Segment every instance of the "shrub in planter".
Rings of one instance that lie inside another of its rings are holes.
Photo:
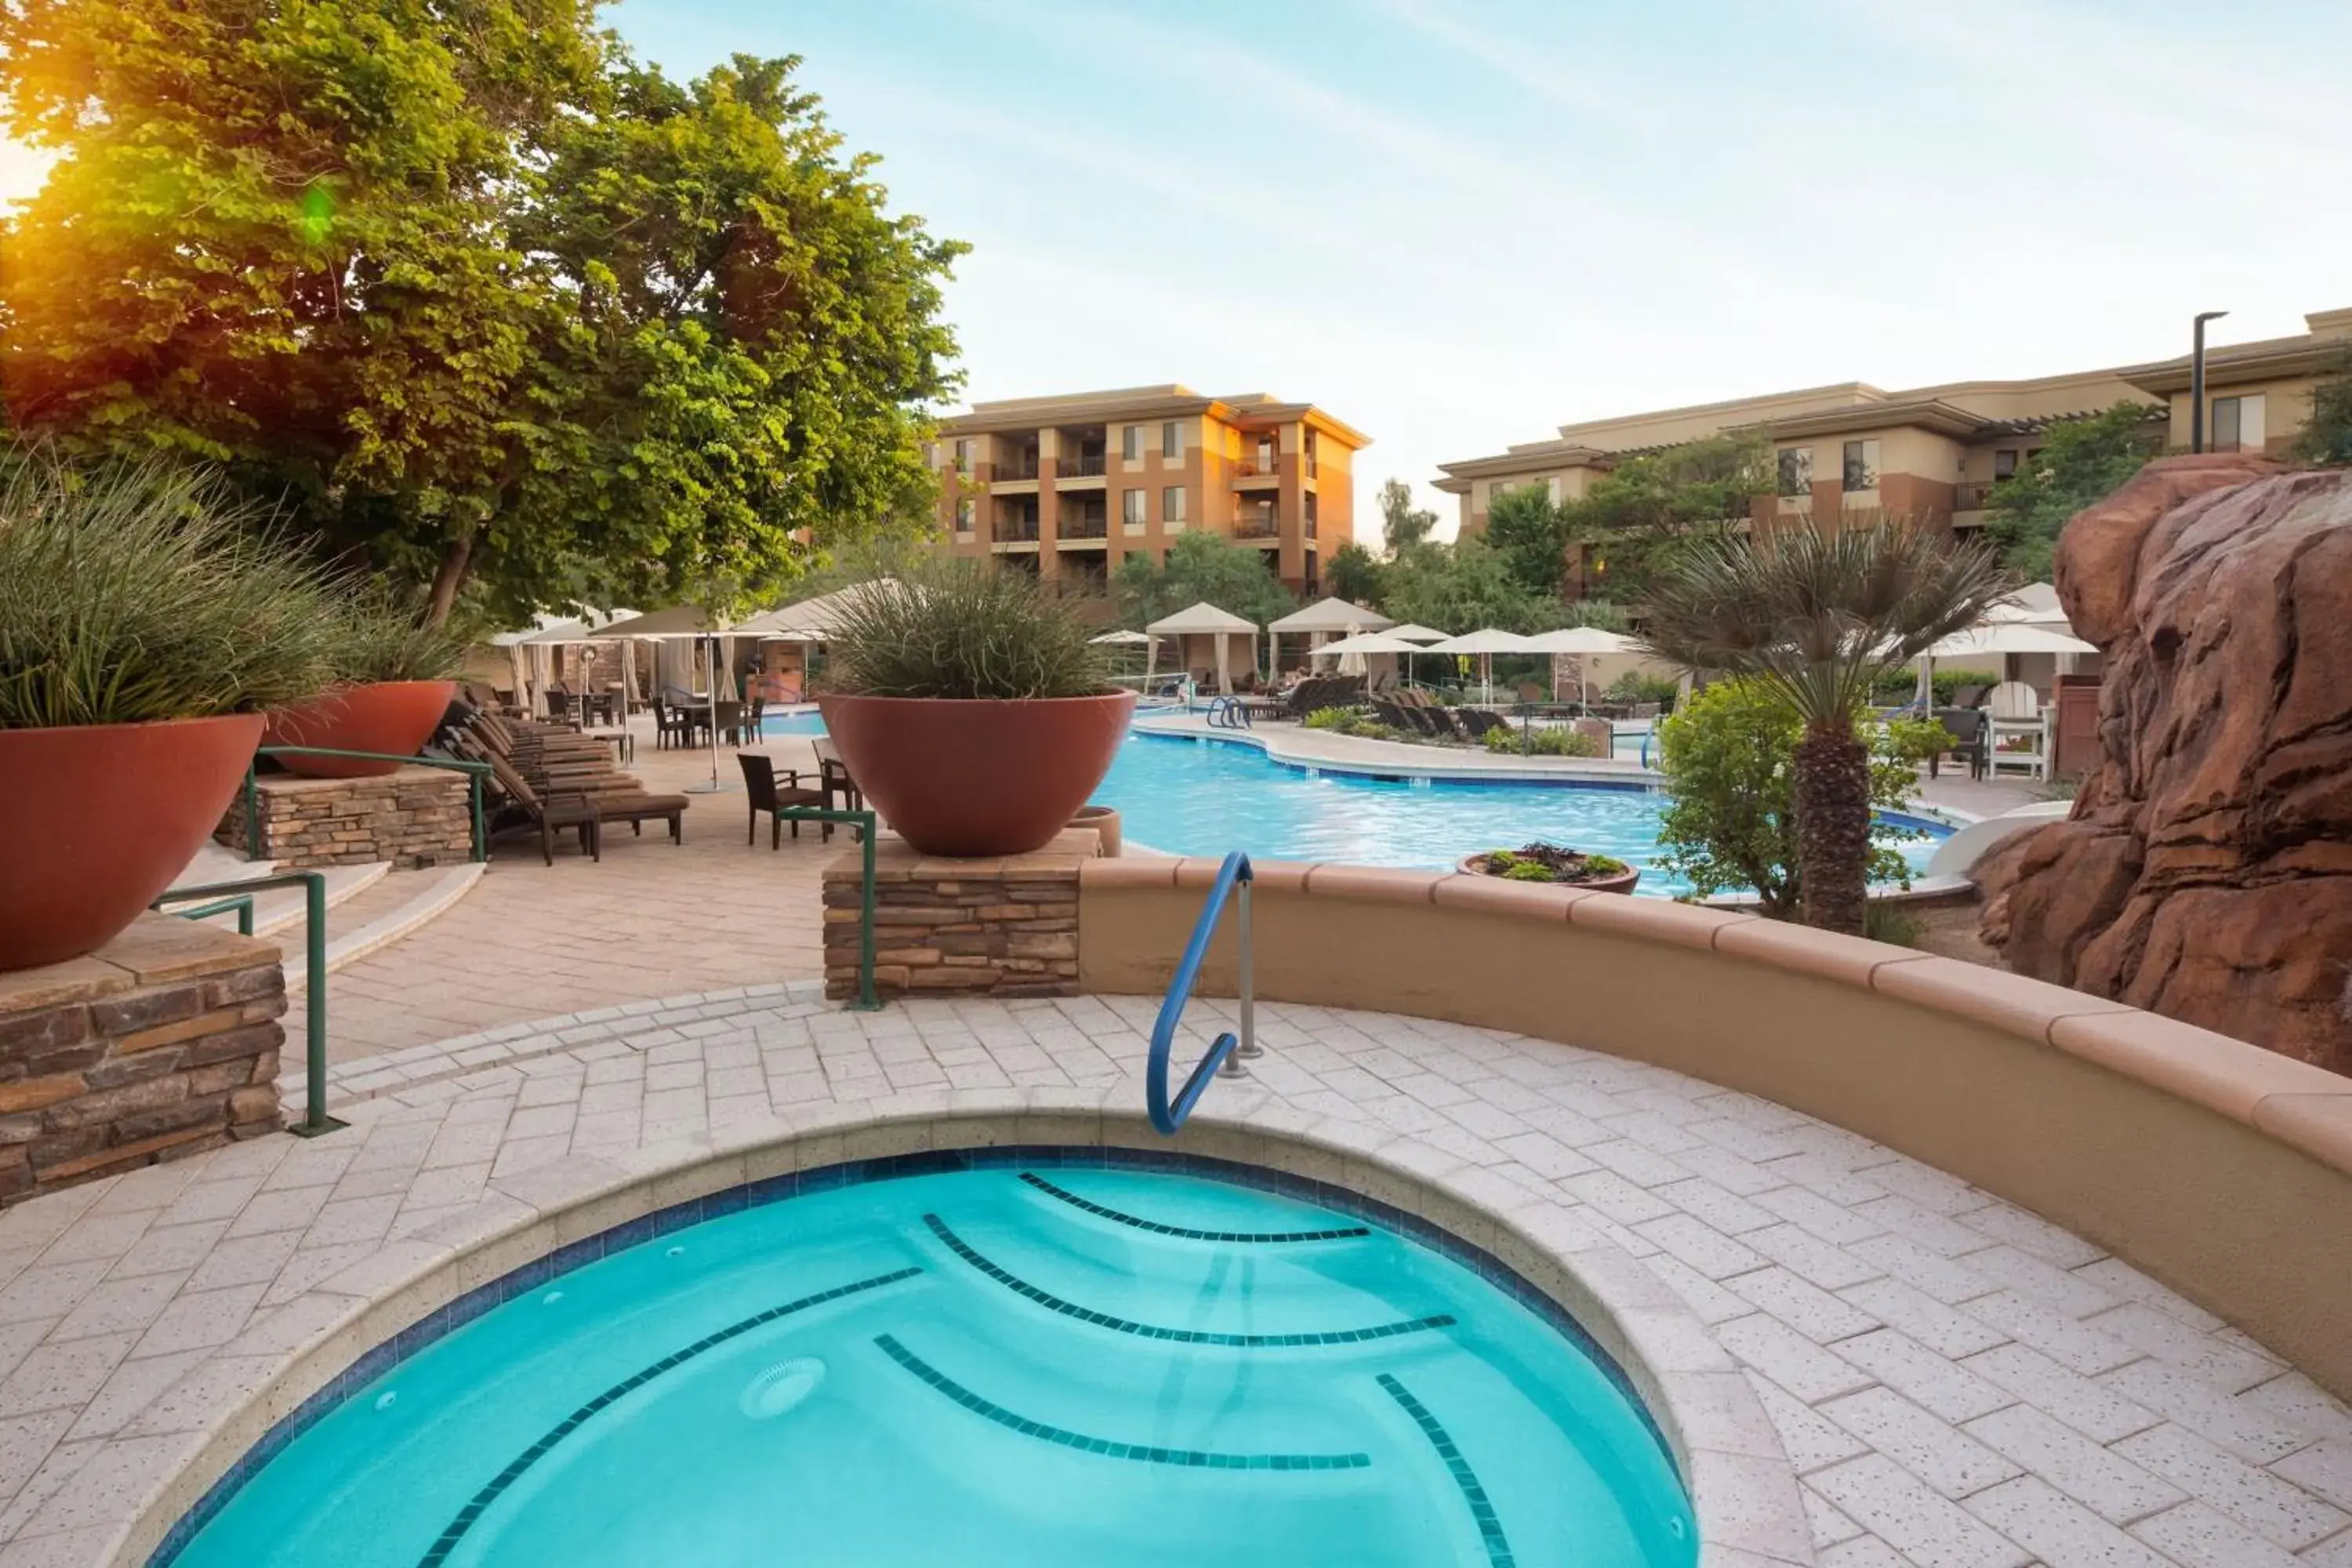
[[[827,691],[818,699],[827,729],[865,795],[889,826],[924,854],[967,857],[1019,854],[1040,848],[1064,827],[1108,771],[1133,709],[1134,694],[1108,687],[1101,651],[1074,602],[1055,596],[1026,574],[965,561],[938,561],[854,596],[839,614],[830,635]]]
[[[1538,841],[1517,850],[1497,850],[1465,858],[1457,868],[1465,874],[1492,876],[1513,881],[1572,886],[1594,890],[1631,893],[1638,882],[1640,870],[1615,858],[1601,854],[1589,854]]]
[[[0,901],[0,970],[61,961],[96,949],[130,923],[182,870],[234,797],[270,708],[310,699],[332,678],[336,632],[331,590],[301,551],[269,533],[268,520],[204,473],[160,461],[79,471],[40,451],[8,454],[0,479],[0,863],[8,868],[8,899]]]
[[[335,682],[329,690],[310,703],[272,715],[265,744],[375,752],[392,756],[411,756],[428,740],[448,707],[473,637],[473,627],[460,620],[429,625],[421,601],[380,586],[353,584],[341,599],[336,622]],[[278,755],[278,764],[298,774],[331,777],[379,776],[397,770],[399,763],[298,754]]]
[[[1518,730],[1502,726],[1488,731],[1483,742],[1489,752],[1594,759],[1603,754],[1603,747],[1596,737],[1578,732],[1562,725],[1536,729],[1531,735],[1523,736]]]

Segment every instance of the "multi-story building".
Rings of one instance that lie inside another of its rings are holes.
[[[1101,586],[1123,557],[1141,551],[1160,562],[1172,538],[1188,530],[1212,531],[1263,551],[1268,569],[1297,592],[1318,592],[1323,559],[1353,538],[1352,457],[1370,438],[1309,404],[1283,402],[1263,393],[1214,398],[1171,385],[982,403],[941,425],[930,458],[941,477],[938,523],[949,549],[1080,588]]]
[[[1482,531],[1495,496],[1524,485],[1543,485],[1555,500],[1580,498],[1597,478],[1625,458],[1724,433],[1759,434],[1776,447],[1777,494],[1756,497],[1749,517],[1759,524],[1800,511],[1828,519],[1856,510],[1910,516],[1967,531],[1982,523],[1987,494],[2041,446],[2052,426],[2130,401],[2147,408],[2151,437],[2186,450],[2190,441],[2190,366],[2184,356],[2148,363],[2020,381],[1971,381],[1895,391],[1853,383],[1562,426],[1556,437],[1510,447],[1501,454],[1441,465],[1437,488],[1458,496],[1463,531]],[[2208,349],[2206,444],[2209,449],[2284,449],[2307,422],[2314,384],[2352,354],[2352,308],[2308,314],[2304,335]],[[1571,582],[1590,588],[1590,551],[1572,563]]]

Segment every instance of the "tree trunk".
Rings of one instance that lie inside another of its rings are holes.
[[[427,625],[437,627],[446,621],[457,595],[466,581],[479,531],[475,529],[460,536],[448,544],[436,569],[430,591],[425,619]]]
[[[1865,928],[1870,817],[1868,752],[1851,730],[1809,729],[1794,753],[1794,788],[1801,873],[1801,916],[1807,925],[1859,935]]]

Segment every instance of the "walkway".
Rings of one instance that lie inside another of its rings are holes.
[[[2085,1242],[1929,1168],[1801,1114],[1664,1070],[1517,1036],[1389,1016],[1265,1004],[1257,1016],[1269,1053],[1252,1083],[1211,1091],[1235,1113],[1334,1121],[1415,1143],[1431,1169],[1571,1205],[1570,1224],[1643,1259],[1743,1367],[1802,1484],[1822,1568],[2352,1568],[2352,1414],[2262,1347]],[[201,1428],[416,1247],[462,1228],[478,1205],[529,1202],[533,1172],[572,1155],[646,1172],[698,1139],[908,1091],[996,1108],[1087,1089],[1132,1106],[1155,998],[903,1004],[874,1016],[834,1012],[803,987],[773,987],[563,1019],[458,1047],[395,1053],[339,1071],[335,1099],[354,1127],[313,1142],[275,1137],[37,1200],[0,1219],[0,1568],[91,1563],[104,1527]],[[1801,1561],[1803,1523],[1775,1553]],[[1222,1006],[1200,1003],[1193,1021],[1215,1028]]]

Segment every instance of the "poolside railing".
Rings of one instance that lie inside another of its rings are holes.
[[[1237,1078],[1244,1075],[1239,1062],[1263,1055],[1255,1039],[1250,892],[1254,876],[1248,855],[1239,850],[1225,856],[1186,948],[1178,963],[1152,1031],[1147,1069],[1147,1110],[1153,1128],[1162,1135],[1173,1135],[1189,1117],[1213,1077]],[[1237,897],[1236,933],[1239,946],[1238,989],[1239,1029],[1218,1034],[1171,1101],[1169,1090],[1170,1059],[1176,1031],[1226,904]]]

